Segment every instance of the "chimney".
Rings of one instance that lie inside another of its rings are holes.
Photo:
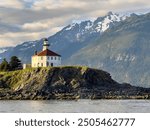
[[[37,55],[37,49],[34,54]]]

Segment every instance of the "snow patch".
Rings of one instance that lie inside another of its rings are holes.
[[[130,61],[135,61],[136,57],[135,56],[131,56],[133,57],[130,57]]]
[[[80,42],[80,33],[77,33],[76,37],[78,42],[79,40]]]
[[[3,53],[7,51],[9,49],[0,49],[0,53]]]
[[[115,14],[111,13],[113,14],[107,16],[101,21],[97,23],[96,31],[99,32],[104,32],[108,29],[109,29],[111,23],[118,22],[119,22],[126,19],[126,17],[124,16],[120,16],[119,14]]]
[[[133,62],[136,58],[135,56],[127,54],[118,54],[116,58],[115,57],[115,61],[125,61],[125,62],[129,61]]]
[[[96,29],[97,32],[101,32],[102,24],[102,22],[98,22]]]
[[[87,30],[91,29],[93,25],[91,22],[88,22],[86,27],[84,28]]]
[[[116,61],[122,61],[123,60],[123,56],[122,58],[121,54],[118,54],[117,59],[116,57]]]
[[[67,30],[68,31],[75,27],[75,25],[78,23],[74,23],[70,25],[69,26],[69,27],[64,30]]]
[[[21,49],[21,51],[29,49],[35,47],[35,44],[31,45],[28,45],[26,44],[22,46],[26,46],[19,49],[20,51]]]
[[[113,21],[111,20],[107,17],[106,17],[102,23],[102,27],[101,31],[103,32],[107,30],[109,28],[109,24]]]

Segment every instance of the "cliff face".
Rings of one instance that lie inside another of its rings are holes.
[[[104,71],[85,67],[54,67],[52,68],[43,68],[29,69],[11,72],[4,73],[0,72],[0,99],[55,99],[76,99],[80,98],[87,99],[116,98],[149,98],[150,93],[150,89],[135,87],[128,84],[120,84],[115,81],[111,78],[110,74]]]

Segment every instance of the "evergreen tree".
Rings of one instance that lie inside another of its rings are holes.
[[[6,59],[3,59],[2,63],[0,65],[0,71],[9,71],[10,69],[9,63],[8,63]]]
[[[12,70],[17,70],[22,69],[22,65],[20,59],[19,61],[18,57],[14,56],[12,56],[9,63],[10,67],[11,70],[14,71]]]

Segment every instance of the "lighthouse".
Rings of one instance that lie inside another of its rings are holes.
[[[38,67],[45,67],[52,66],[50,67],[56,66],[60,66],[61,64],[61,55],[60,55],[57,53],[49,49],[50,45],[48,40],[49,39],[45,38],[43,40],[43,50],[41,52],[37,52],[32,56],[31,60],[32,66],[33,68]]]

